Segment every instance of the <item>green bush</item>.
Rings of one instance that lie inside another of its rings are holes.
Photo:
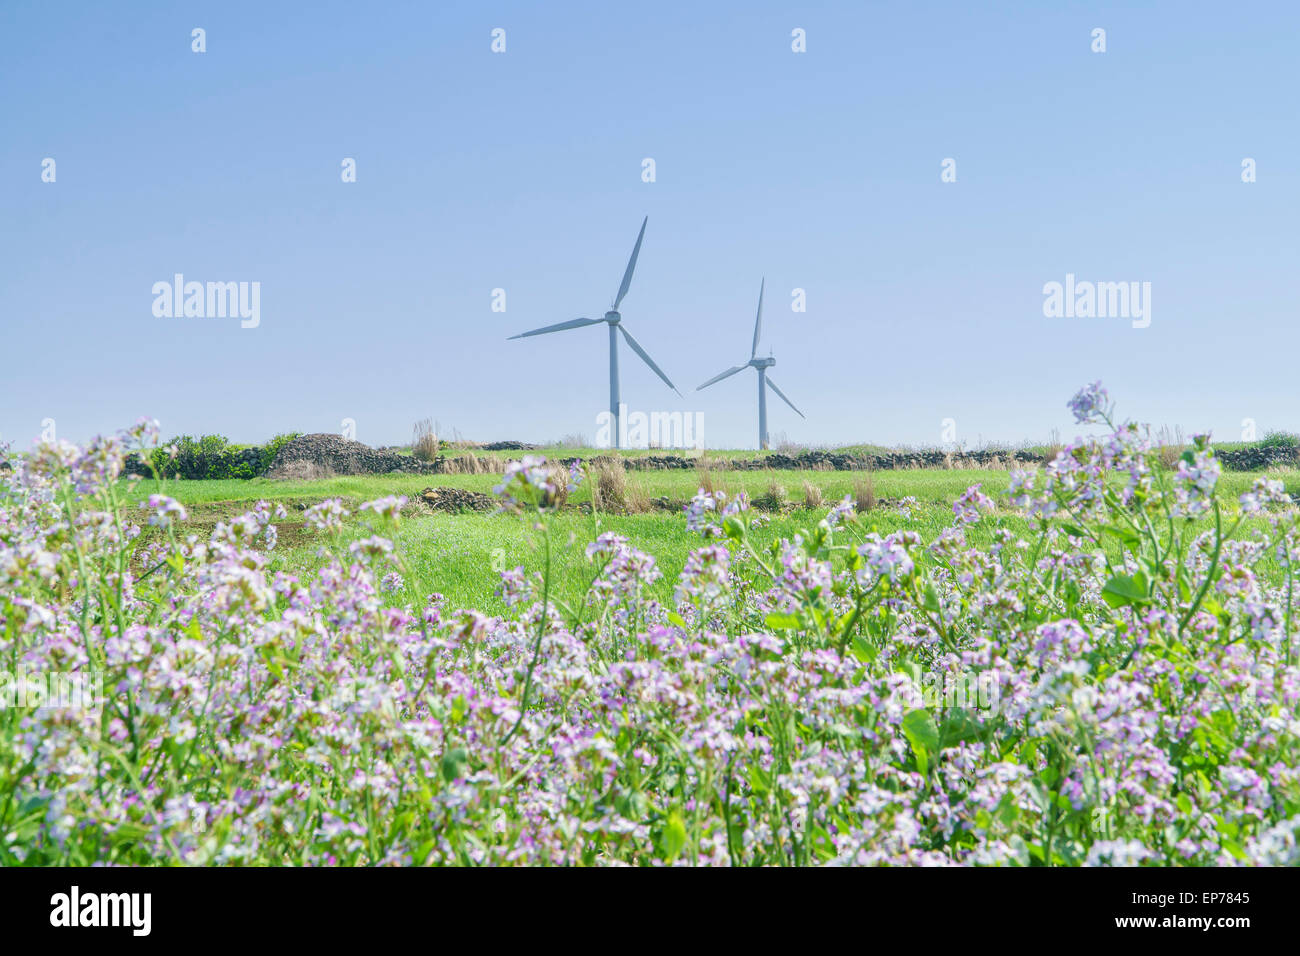
[[[229,477],[233,466],[228,460],[228,441],[223,435],[203,435],[197,439],[188,435],[180,435],[172,438],[152,454],[152,461],[155,469],[161,477],[194,480]],[[175,456],[171,455],[168,449],[175,447]]]
[[[1273,430],[1267,433],[1259,443],[1261,447],[1270,448],[1285,448],[1294,451],[1300,450],[1300,436],[1293,433]]]
[[[221,435],[204,435],[197,438],[187,435],[175,436],[151,454],[150,461],[155,471],[163,478],[180,478],[190,480],[251,479],[265,472],[281,448],[301,434],[294,432],[279,434],[266,445],[250,449],[231,445],[226,437]],[[173,458],[167,450],[171,445],[177,449]]]

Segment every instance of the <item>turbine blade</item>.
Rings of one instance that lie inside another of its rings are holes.
[[[705,388],[742,370],[748,366],[745,365],[733,367],[713,377],[701,385],[697,387],[697,391]]]
[[[579,318],[508,337],[511,340],[554,332],[596,324],[605,321],[602,319]]]
[[[675,392],[680,393],[666,375],[655,363],[628,331],[621,324],[617,326],[622,333],[628,344],[655,373]]]
[[[753,341],[751,353],[751,359],[756,358],[761,331],[761,321],[763,301],[763,293],[765,285],[765,279],[763,279],[760,288],[760,294],[754,330]]]
[[[646,215],[642,225],[628,264],[617,296],[613,307],[616,311],[628,291],[643,239],[648,217]]]
[[[807,418],[803,414],[780,390],[775,384],[770,377],[766,377],[766,383],[775,393],[803,418]]]

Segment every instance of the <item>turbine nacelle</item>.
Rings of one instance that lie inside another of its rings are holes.
[[[612,310],[605,313],[603,317],[604,320],[611,325],[618,325],[621,320],[621,314],[617,311]]]
[[[746,364],[757,369],[764,369],[772,367],[777,363],[773,356],[763,358],[753,358]]]

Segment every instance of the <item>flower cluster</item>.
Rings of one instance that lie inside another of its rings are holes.
[[[1067,404],[1074,415],[1077,423],[1090,423],[1108,420],[1111,408],[1108,392],[1099,381],[1086,386],[1076,393]]]
[[[982,512],[988,512],[993,510],[995,506],[993,501],[981,491],[981,483],[969,487],[954,503],[953,510],[955,517],[954,522],[959,525],[977,522],[980,518]]]
[[[546,459],[542,456],[526,455],[522,459],[509,462],[502,480],[494,489],[495,493],[503,499],[503,510],[517,511],[527,506],[541,507],[553,500],[557,490],[552,469],[548,467]]]
[[[307,521],[332,542],[309,569],[273,570],[267,551],[275,513],[264,503],[205,534],[187,530],[184,508],[158,490],[142,510],[159,519],[145,530],[122,523],[121,439],[40,449],[0,476],[0,657],[29,673],[102,674],[103,700],[70,707],[4,706],[0,716],[0,864],[1153,865],[1295,864],[1300,823],[1300,648],[1292,596],[1300,535],[1284,489],[1264,478],[1237,505],[1216,498],[1217,464],[1204,441],[1174,474],[1124,427],[1111,437],[1069,446],[1041,472],[1015,475],[1006,511],[975,486],[954,505],[955,523],[936,532],[863,530],[847,499],[795,539],[757,546],[744,501],[699,493],[686,515],[694,529],[717,528],[686,560],[670,600],[655,601],[658,563],[618,534],[599,532],[562,579],[547,508],[519,523],[519,534],[539,535],[546,573],[501,572],[502,616],[451,607],[393,567],[402,550],[364,518],[397,516],[396,499],[362,505],[351,542],[340,501],[309,508]],[[500,490],[522,506],[560,488],[540,459],[513,464]],[[1107,401],[1097,385],[1076,402],[1090,416]],[[978,694],[930,693],[923,686],[979,688]]]
[[[687,530],[701,533],[704,537],[722,537],[725,533],[723,529],[726,518],[734,516],[748,510],[750,505],[748,494],[744,491],[731,498],[725,491],[707,491],[701,487],[685,508]],[[714,520],[710,513],[716,516],[718,520]]]
[[[1208,444],[1208,436],[1195,436],[1194,447],[1179,460],[1176,475],[1176,514],[1192,517],[1198,516],[1210,510],[1213,502],[1214,491],[1221,473],[1221,467]]]

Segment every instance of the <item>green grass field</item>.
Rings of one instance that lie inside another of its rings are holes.
[[[754,536],[761,545],[805,531],[868,475],[876,496],[885,503],[912,496],[918,502],[907,519],[886,503],[864,514],[864,523],[884,533],[904,527],[914,528],[928,541],[952,521],[952,501],[974,482],[997,501],[1009,485],[1008,471],[971,469],[859,472],[805,471],[713,472],[714,486],[760,498],[775,484],[785,489],[790,505],[770,514],[770,523]],[[498,576],[492,570],[522,566],[530,572],[542,570],[543,560],[533,533],[514,516],[488,513],[416,513],[409,507],[395,538],[405,564],[406,600],[419,605],[431,591],[443,593],[452,607],[472,607],[489,614],[505,609],[495,590]],[[414,498],[426,487],[441,486],[491,493],[499,475],[411,475],[337,477],[315,481],[169,481],[161,486],[149,479],[124,486],[127,501],[140,501],[159,489],[190,507],[189,528],[206,534],[217,521],[235,517],[259,499],[284,503],[289,516],[277,522],[281,540],[271,559],[275,568],[309,575],[318,565],[322,537],[304,526],[301,512],[306,506],[336,496],[352,506],[393,493]],[[701,477],[694,471],[629,472],[629,482],[640,483],[650,498],[669,498],[671,510],[659,508],[643,514],[589,514],[590,493],[585,484],[571,497],[565,511],[555,517],[556,540],[572,539],[572,544],[551,556],[561,600],[573,600],[586,588],[583,545],[602,530],[625,535],[634,546],[655,556],[663,574],[653,595],[666,602],[691,550],[704,543],[698,535],[687,531],[681,509],[697,489]],[[1258,473],[1224,472],[1219,486],[1234,497],[1247,489]],[[815,510],[803,507],[805,481],[821,490],[824,504]],[[1300,489],[1300,471],[1270,471],[1293,493]],[[357,537],[369,533],[365,519],[352,516],[347,534]],[[1008,511],[1002,517],[1016,531],[1025,531],[1025,520]]]
[[[943,470],[906,469],[868,472],[807,470],[713,471],[714,486],[736,493],[744,491],[754,498],[766,492],[773,483],[783,487],[792,500],[802,500],[804,481],[820,488],[828,504],[854,492],[855,483],[869,476],[877,496],[894,500],[911,495],[921,502],[949,504],[971,484],[982,483],[985,492],[995,496],[1005,491],[1010,479],[1008,470],[963,469]],[[274,481],[262,478],[247,480],[193,481],[176,480],[165,482],[165,492],[186,505],[225,502],[340,497],[358,502],[390,494],[416,496],[426,487],[451,487],[490,493],[501,477],[495,474],[461,475],[395,475],[345,476],[313,481]],[[674,502],[687,502],[699,486],[700,476],[695,470],[655,470],[628,472],[628,482],[642,485],[651,498],[666,496]],[[1259,472],[1224,472],[1220,486],[1235,495],[1247,490]],[[1270,470],[1269,475],[1282,481],[1290,494],[1300,492],[1300,470]],[[129,499],[142,500],[160,486],[148,478],[130,485]],[[570,500],[576,504],[591,500],[587,488],[581,486]]]

